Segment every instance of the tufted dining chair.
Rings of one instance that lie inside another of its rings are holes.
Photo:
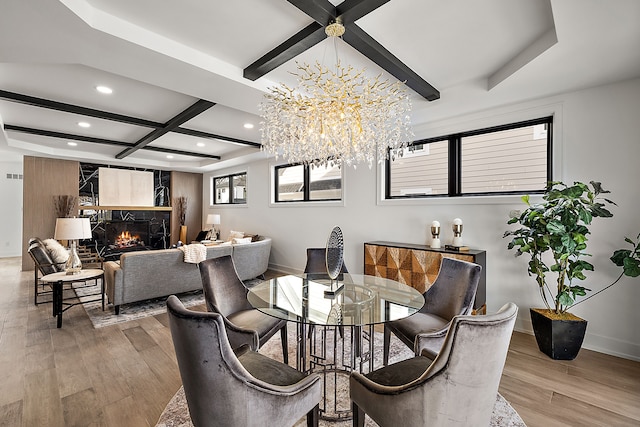
[[[171,333],[191,420],[195,427],[208,426],[292,426],[306,414],[308,426],[318,426],[319,411],[322,389],[322,384],[318,374],[306,375],[282,363],[269,358],[255,351],[253,347],[253,333],[237,330],[238,337],[244,336],[245,344],[234,350],[229,343],[227,332],[230,326],[219,313],[193,311],[186,309],[177,297],[172,295],[167,299],[167,308]]]
[[[481,266],[465,261],[444,257],[442,261],[439,273],[432,286],[428,288],[424,294],[425,303],[421,310],[407,318],[391,322],[385,323],[384,328],[383,355],[383,364],[388,365],[390,338],[391,332],[395,335],[417,355],[426,350],[431,357],[435,357],[442,345],[450,323],[455,315],[471,314],[481,272]]]
[[[350,391],[353,413],[353,426],[363,427],[366,412],[379,426],[489,426],[518,309],[514,303],[507,303],[497,313],[484,316],[460,315],[454,317],[440,352],[433,360],[424,354],[382,368],[364,375],[354,372],[350,376]]]
[[[221,257],[207,259],[199,263],[198,266],[202,279],[204,294],[208,311],[221,314],[227,327],[227,335],[231,345],[234,349],[243,343],[245,338],[242,334],[238,335],[237,330],[253,333],[254,347],[257,349],[280,330],[281,336],[284,363],[288,364],[287,324],[286,320],[278,319],[263,313],[253,308],[247,299],[248,290],[238,277],[231,255],[226,255]]]

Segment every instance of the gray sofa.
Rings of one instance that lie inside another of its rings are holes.
[[[202,289],[202,283],[197,264],[184,262],[184,253],[178,249],[162,250],[132,252],[121,255],[119,262],[110,261],[104,264],[105,276],[105,291],[109,302],[114,305],[116,314],[119,314],[120,305],[165,296]],[[226,255],[232,256],[239,278],[243,281],[260,276],[267,270],[271,246],[271,239],[263,237],[257,241],[244,244],[211,246],[207,248],[207,258],[215,258]]]

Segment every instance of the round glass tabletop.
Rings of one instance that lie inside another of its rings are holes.
[[[416,289],[392,280],[371,276],[355,274],[344,274],[344,289],[339,293],[329,297],[324,292],[330,287],[331,281],[316,278],[312,280],[305,275],[297,276],[290,275],[267,280],[256,285],[249,290],[248,299],[252,306],[264,313],[282,319],[295,322],[322,325],[362,326],[376,324],[405,318],[417,312],[424,304],[424,298]]]

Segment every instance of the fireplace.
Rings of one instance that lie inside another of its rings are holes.
[[[149,244],[149,220],[132,220],[130,221],[111,221],[105,223],[105,246],[108,251],[127,252],[125,251],[145,250]]]

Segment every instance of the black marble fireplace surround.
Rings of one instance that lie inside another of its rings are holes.
[[[171,212],[167,210],[99,210],[92,209],[82,210],[82,205],[88,205],[95,206],[99,205],[99,191],[98,168],[111,166],[87,163],[80,163],[79,180],[79,190],[81,215],[90,218],[92,229],[92,239],[80,242],[91,247],[106,260],[118,260],[121,253],[139,250],[166,249],[170,246],[170,222]],[[123,168],[150,171],[154,173],[154,207],[170,207],[170,171],[164,171],[139,168]],[[128,231],[139,236],[138,244],[121,247],[116,247],[114,234],[118,235],[123,231]]]

